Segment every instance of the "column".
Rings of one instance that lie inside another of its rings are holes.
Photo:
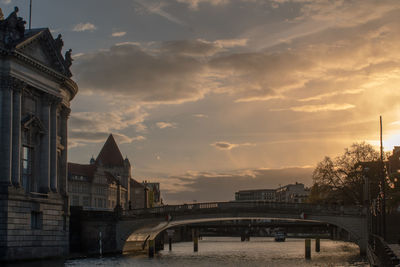
[[[51,104],[50,115],[50,185],[51,191],[56,192],[57,192],[58,187],[57,174],[57,157],[58,159],[57,150],[57,134],[58,136],[57,129],[57,107],[58,103],[53,103]]]
[[[45,133],[43,135],[41,139],[40,148],[40,169],[39,188],[39,192],[44,193],[48,193],[50,188],[50,130],[50,106],[49,99],[43,98],[42,103],[42,122],[45,129]]]
[[[67,134],[68,126],[68,118],[70,113],[70,109],[64,106],[63,106],[60,112],[60,117],[61,123],[60,121],[61,134],[60,132],[61,140],[61,145],[64,147],[61,153],[60,174],[59,181],[60,181],[59,185],[59,189],[62,194],[67,194],[68,190],[67,175],[67,156],[68,148],[67,150],[68,144]]]
[[[10,78],[1,77],[1,82],[2,102],[0,108],[1,112],[0,122],[1,120],[0,134],[1,138],[0,143],[0,181],[2,184],[11,185],[11,166],[12,144],[12,98],[11,83]]]
[[[13,97],[13,112],[12,119],[13,117],[12,130],[12,182],[14,186],[18,187],[21,185],[20,170],[20,166],[21,158],[20,160],[21,146],[21,88],[14,88]]]

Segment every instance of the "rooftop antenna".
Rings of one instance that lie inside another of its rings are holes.
[[[31,30],[31,24],[32,10],[32,0],[30,0],[30,4],[29,15],[29,30]]]

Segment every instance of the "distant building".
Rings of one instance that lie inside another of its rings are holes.
[[[148,206],[151,207],[156,207],[162,205],[160,188],[160,183],[156,183],[146,182],[145,180],[145,184],[148,188]]]
[[[258,189],[256,190],[242,190],[235,193],[235,200],[238,201],[246,201],[259,200],[268,201],[272,202],[275,201],[275,194],[276,190],[274,189]]]
[[[133,179],[131,179],[130,186],[130,208],[133,209],[141,209],[146,208],[148,207],[147,203],[148,195],[148,189],[144,184],[140,183]]]
[[[235,201],[263,201],[276,202],[299,203],[303,203],[307,199],[310,192],[309,189],[305,188],[303,183],[297,183],[291,184],[280,187],[276,189],[265,189],[243,190],[239,191],[235,193]]]
[[[388,173],[390,174],[395,173],[399,173],[400,169],[400,146],[395,146],[393,150],[392,155],[388,157],[388,165],[387,163],[388,169]]]
[[[62,45],[54,39],[49,29],[45,28],[25,30],[23,19],[17,17],[18,7],[5,19],[0,18],[0,63],[1,67],[0,78],[0,262],[6,261],[65,256],[69,251],[69,212],[67,191],[67,146],[68,142],[67,123],[70,112],[70,102],[77,93],[78,87],[72,79],[69,67],[71,62],[61,54]]]
[[[91,159],[90,164],[84,164],[68,163],[68,173],[70,204],[72,206],[81,206],[86,209],[95,210],[112,210],[116,207],[119,193],[120,197],[120,204],[123,209],[129,209],[131,173],[131,166],[128,159],[123,159],[122,155],[111,133],[108,138],[96,159]]]
[[[131,179],[130,197],[131,201],[131,208],[134,209],[150,208],[155,207],[162,205],[161,197],[160,192],[160,183],[152,183],[145,181],[140,183],[133,179]]]
[[[297,203],[304,203],[308,197],[310,193],[310,190],[305,188],[304,184],[295,182],[295,184],[291,184],[280,187],[276,190],[275,200],[276,202]]]

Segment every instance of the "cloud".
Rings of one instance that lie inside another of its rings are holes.
[[[177,0],[177,2],[187,4],[191,9],[196,10],[198,9],[199,4],[204,3],[210,4],[214,6],[223,5],[224,5],[230,2],[230,0]]]
[[[209,41],[201,39],[197,39],[195,40],[184,40],[168,41],[161,44],[161,52],[166,53],[172,53],[177,55],[192,56],[209,57],[221,52],[225,51],[230,48],[243,47],[247,45],[248,39],[232,39]]]
[[[199,118],[208,118],[208,115],[203,114],[199,113],[200,114],[195,114],[192,116]]]
[[[126,32],[122,31],[118,32],[114,32],[112,33],[112,37],[121,37],[126,35]]]
[[[399,68],[400,53],[396,52],[400,34],[399,29],[395,27],[400,21],[395,10],[384,12],[387,6],[378,8],[383,18],[377,18],[355,24],[341,24],[290,40],[262,50],[248,51],[248,38],[243,38],[209,41],[201,39],[191,40],[182,40],[154,43],[150,47],[135,43],[124,43],[116,45],[107,50],[98,51],[81,57],[74,62],[73,69],[82,91],[99,91],[128,96],[143,104],[178,104],[190,101],[196,101],[211,93],[231,95],[237,102],[270,101],[315,101],[317,105],[294,107],[290,109],[294,111],[313,112],[321,110],[341,110],[354,108],[356,99],[345,99],[346,95],[361,94],[367,90],[382,84],[389,79],[394,79]],[[338,104],[326,105],[320,101],[328,98]],[[296,1],[300,4],[306,4],[310,1]]]
[[[300,99],[297,101],[304,102],[317,100],[321,100],[321,99],[339,95],[352,94],[359,94],[365,91],[363,90],[365,89],[355,89],[353,90],[335,91],[327,93],[316,95],[313,96]]]
[[[280,185],[292,184],[296,182],[304,183],[307,188],[312,184],[312,174],[313,168],[309,167],[299,168],[294,166],[293,168],[271,169],[246,169],[233,171],[219,172],[211,172],[213,171],[203,172],[189,171],[183,175],[169,176],[157,179],[161,184],[162,192],[164,200],[169,204],[197,201],[197,202],[218,201],[227,201],[234,200],[235,192],[240,190],[259,189],[276,189]]]
[[[69,137],[73,142],[82,143],[99,143],[104,142],[107,138],[109,136],[110,132],[97,132],[99,131],[94,132],[72,131],[70,131],[69,136]],[[126,135],[119,133],[112,133],[113,135],[119,143],[130,143],[134,141],[140,141],[145,140],[145,136],[140,136],[130,137]]]
[[[204,86],[203,76],[205,72],[205,68],[204,64],[193,58],[175,54],[164,53],[154,54],[147,52],[139,46],[132,44],[121,44],[114,46],[107,50],[85,55],[85,56],[78,59],[73,67],[79,84],[81,89],[92,91],[100,91],[106,93],[120,94],[126,96],[131,96],[135,101],[154,104],[161,103],[179,103],[201,99],[210,88],[210,84],[208,84],[208,88]]]
[[[1,0],[1,3],[6,4],[6,5],[11,4],[12,0]]]
[[[137,132],[144,132],[146,129],[142,122],[148,114],[139,107],[135,107],[130,110],[127,108],[122,111],[118,111],[114,110],[109,112],[100,112],[96,111],[86,112],[72,112],[70,120],[70,130],[69,141],[76,146],[81,146],[90,143],[96,143],[103,142],[111,132],[118,139],[120,143],[128,143],[145,140],[145,135],[128,136],[121,133],[121,131],[130,127],[135,127]]]
[[[176,128],[176,123],[162,122],[158,122],[157,121],[156,126],[161,129],[170,128]]]
[[[138,6],[139,4],[139,8],[136,9],[136,11],[146,13],[155,14],[164,18],[170,21],[180,25],[186,25],[185,23],[176,17],[165,11],[163,8],[167,6],[167,2],[157,1],[157,2],[146,0],[134,0],[134,1]]]
[[[312,112],[331,111],[341,111],[350,109],[355,108],[355,105],[349,104],[324,104],[320,105],[308,105],[292,107],[288,109],[297,112]],[[275,111],[283,110],[287,110],[285,109],[276,109]]]
[[[220,141],[210,144],[210,145],[215,147],[220,150],[232,150],[230,149],[246,146],[254,146],[254,144],[248,143],[237,144],[231,143],[224,141]]]
[[[97,28],[94,24],[90,23],[79,23],[74,26],[73,31],[79,32],[88,31],[93,31],[97,29]]]

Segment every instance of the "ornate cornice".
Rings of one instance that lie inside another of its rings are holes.
[[[22,92],[26,87],[27,85],[28,84],[23,81],[19,80],[19,79],[9,75],[6,75],[2,73],[0,73],[0,85],[2,88],[6,88],[17,92]]]
[[[63,105],[60,110],[60,116],[65,119],[68,119],[71,112],[71,109]]]
[[[2,48],[0,48],[0,55],[5,56],[13,56],[23,62],[45,73],[54,78],[66,89],[67,89],[71,96],[71,101],[77,93],[78,91],[78,86],[73,80],[66,76],[48,67],[34,59],[19,52],[14,50],[6,50]]]

